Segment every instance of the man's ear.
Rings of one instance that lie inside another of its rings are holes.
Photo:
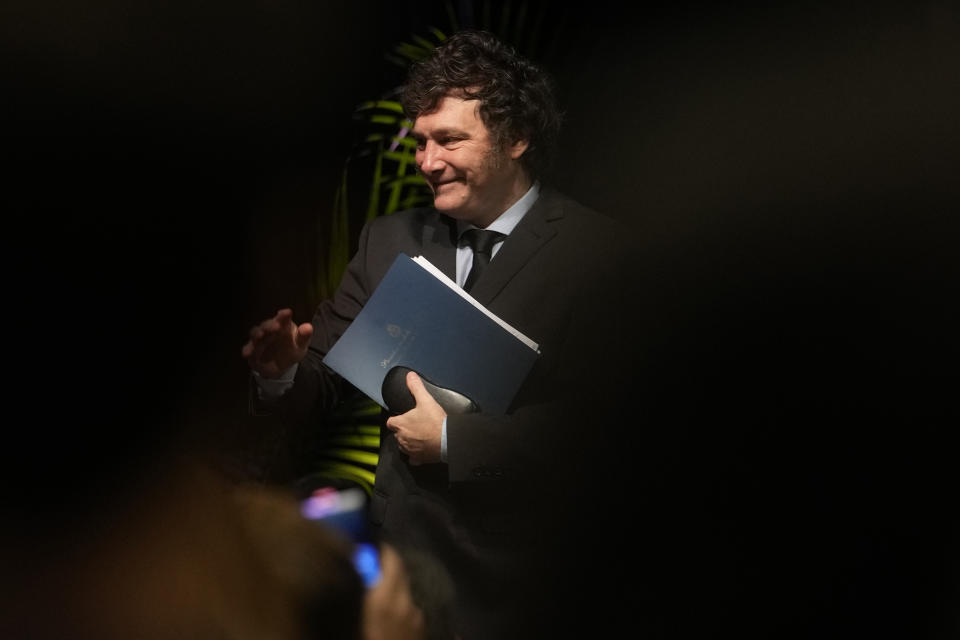
[[[528,149],[529,145],[529,140],[525,139],[520,139],[512,144],[509,148],[510,157],[515,160],[521,157],[526,150]]]

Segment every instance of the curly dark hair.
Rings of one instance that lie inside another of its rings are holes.
[[[414,64],[410,70],[407,81],[401,92],[401,102],[407,117],[414,121],[418,115],[434,110],[441,99],[450,93],[480,101],[479,115],[484,124],[491,133],[495,147],[500,149],[520,139],[529,140],[529,147],[520,159],[532,178],[541,177],[549,167],[559,132],[561,115],[554,97],[552,80],[542,69],[519,55],[514,49],[486,31],[464,30],[456,33],[435,49],[431,56]]]

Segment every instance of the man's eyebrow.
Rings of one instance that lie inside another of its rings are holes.
[[[465,137],[469,137],[468,133],[460,129],[447,127],[434,129],[430,132],[432,138],[449,137],[456,137],[460,138]],[[425,139],[427,137],[423,132],[415,130],[411,130],[410,134],[414,139],[421,140]]]

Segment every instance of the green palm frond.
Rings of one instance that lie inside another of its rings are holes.
[[[406,68],[412,63],[426,58],[436,46],[446,40],[446,35],[440,30],[434,27],[428,27],[429,35],[432,39],[414,34],[410,35],[410,41],[397,43],[391,53],[385,54],[386,59],[393,64]]]
[[[356,447],[367,448],[378,448],[380,443],[379,435],[348,434],[329,438],[325,442],[332,446]]]
[[[346,480],[355,483],[365,490],[368,495],[372,494],[375,475],[374,471],[366,468],[345,463],[320,461],[313,472],[300,481],[307,484],[311,478]]]
[[[325,447],[323,450],[323,458],[329,458],[375,467],[378,460],[377,453],[372,453],[362,449],[356,448],[343,448]]]
[[[402,107],[399,102],[388,100],[376,100],[362,103],[357,107],[356,112],[365,112],[374,109],[379,109],[387,111],[392,111],[402,116],[403,112]]]
[[[360,133],[359,140],[346,160],[335,196],[329,231],[321,239],[326,247],[326,263],[310,294],[310,302],[316,304],[332,295],[345,270],[354,238],[362,224],[376,217],[390,214],[398,210],[428,204],[430,200],[430,192],[425,182],[415,171],[415,142],[408,136],[412,123],[404,117],[402,107],[398,101],[390,99],[364,101],[354,110],[354,123]],[[351,171],[354,167],[358,176],[369,175],[369,183],[360,194],[351,182]],[[362,215],[358,206],[362,203]]]
[[[357,393],[348,400],[344,402],[332,413],[332,417],[337,421],[327,432],[334,433],[341,433],[345,432],[367,434],[369,433],[368,429],[378,429],[377,423],[381,407],[364,395]]]
[[[329,423],[323,431],[319,444],[317,458],[313,463],[313,473],[308,478],[343,481],[357,484],[371,495],[380,447],[380,427],[379,422],[381,407],[361,393],[354,391],[330,416]]]

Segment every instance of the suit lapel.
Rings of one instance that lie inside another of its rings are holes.
[[[430,219],[423,227],[422,250],[423,256],[452,280],[456,282],[456,264],[455,223],[450,219],[434,211]]]
[[[540,196],[537,201],[511,233],[472,289],[471,294],[480,304],[488,305],[539,249],[557,234],[557,221],[563,217],[563,211],[559,199],[546,190]]]

